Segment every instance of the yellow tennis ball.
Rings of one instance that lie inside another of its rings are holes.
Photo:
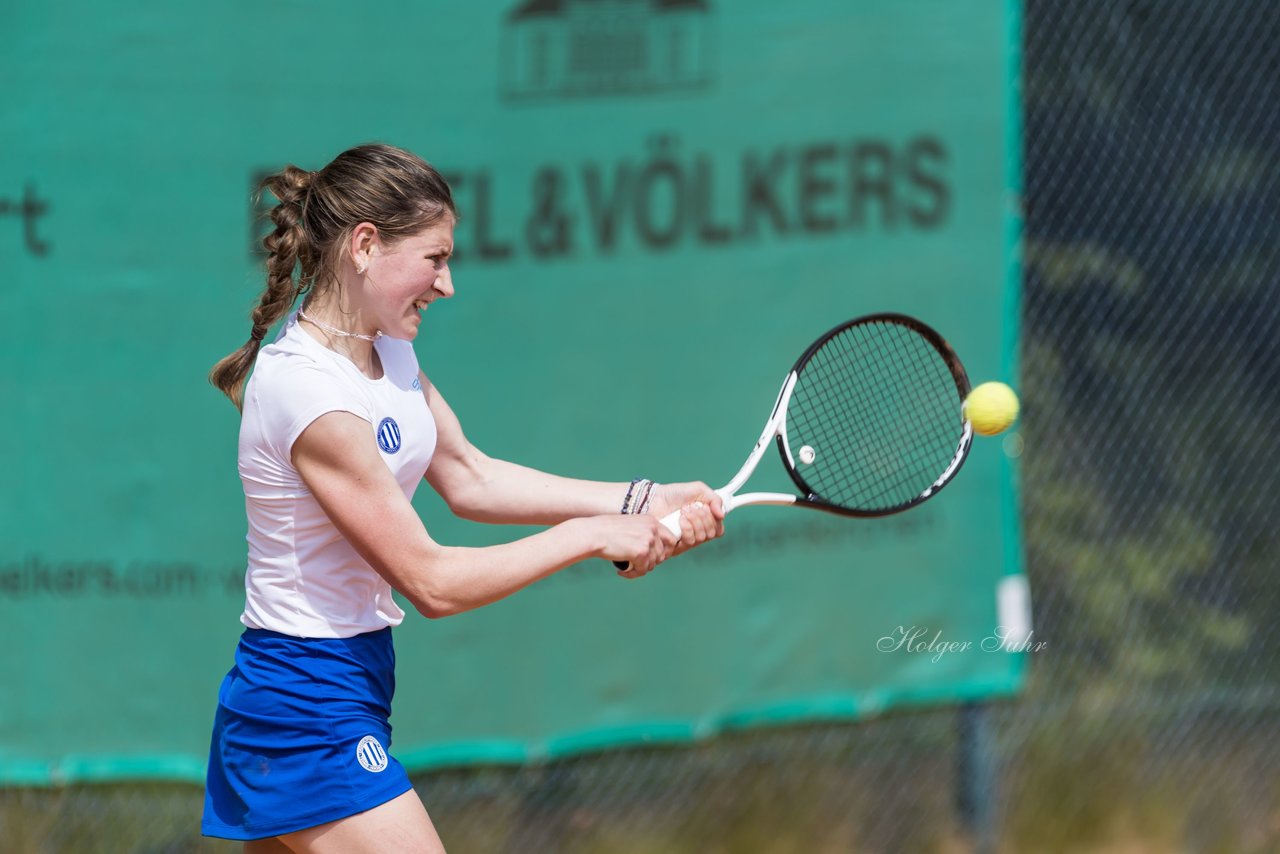
[[[964,415],[970,422],[975,432],[981,435],[988,436],[999,434],[1008,428],[1016,419],[1019,409],[1019,402],[1015,393],[1008,385],[998,382],[987,382],[974,387],[963,404]]]

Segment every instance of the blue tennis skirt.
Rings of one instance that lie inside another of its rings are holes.
[[[393,799],[412,788],[405,770],[388,752],[391,742],[390,709],[394,686],[394,651],[389,628],[342,639],[303,639],[259,629],[245,629],[236,650],[235,663],[221,685],[212,736],[202,826],[203,835],[241,840],[272,837],[358,814]]]

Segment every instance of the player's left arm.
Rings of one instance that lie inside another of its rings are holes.
[[[435,386],[420,371],[420,382],[437,429],[437,445],[425,478],[459,518],[488,523],[553,525],[572,518],[618,513],[626,496],[629,483],[589,481],[562,477],[492,457],[479,450],[466,437],[456,415]],[[649,512],[661,515],[699,500],[711,505],[717,519],[724,517],[720,498],[704,483],[662,484]]]

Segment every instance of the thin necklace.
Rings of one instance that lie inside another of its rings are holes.
[[[342,330],[334,327],[308,316],[299,308],[298,313],[298,317],[316,326],[329,333],[340,336],[350,337],[373,342],[384,335],[379,329],[373,336]]]

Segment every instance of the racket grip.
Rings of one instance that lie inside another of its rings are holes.
[[[679,539],[681,532],[680,523],[681,511],[682,510],[678,509],[665,516],[660,520],[661,524],[665,527]],[[630,567],[630,563],[625,561],[613,561],[614,566],[621,571],[627,571]]]

